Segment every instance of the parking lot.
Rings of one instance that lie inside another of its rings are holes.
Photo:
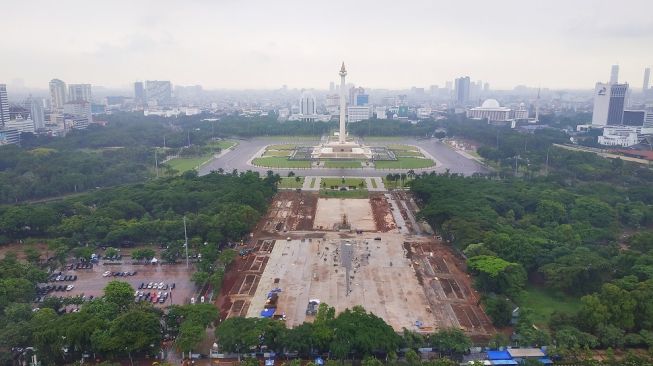
[[[38,301],[47,296],[68,297],[80,296],[87,300],[103,295],[103,289],[110,281],[115,280],[127,282],[135,289],[134,300],[138,302],[147,301],[157,306],[165,306],[190,303],[195,293],[195,285],[189,280],[193,270],[187,269],[186,264],[134,264],[129,256],[125,256],[119,261],[107,261],[101,260],[97,263],[78,266],[77,264],[69,265],[57,271],[50,277],[48,282],[39,286]]]

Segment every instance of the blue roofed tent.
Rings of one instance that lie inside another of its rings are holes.
[[[324,360],[320,357],[318,357],[316,358],[314,363],[319,366],[320,365],[324,365]]]
[[[491,363],[491,365],[516,365],[520,364],[516,361],[514,360],[505,360],[501,359],[503,360],[494,360],[490,361]]]
[[[274,360],[272,359],[266,359],[265,362],[265,366],[273,366],[274,364]]]
[[[269,309],[265,309],[261,311],[260,316],[266,318],[271,318],[274,314],[276,310],[275,308],[271,308]]]
[[[512,360],[512,358],[508,351],[487,351],[487,358],[490,360]]]

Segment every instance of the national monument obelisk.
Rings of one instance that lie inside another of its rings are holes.
[[[339,94],[339,100],[340,104],[339,113],[339,143],[343,144],[346,143],[346,107],[345,92],[346,86],[345,79],[347,72],[343,61],[339,74],[341,79]]]

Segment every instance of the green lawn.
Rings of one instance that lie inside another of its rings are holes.
[[[361,162],[359,161],[325,161],[324,163],[324,167],[329,168],[361,168]]]
[[[310,188],[314,188],[315,187],[316,179],[314,176],[311,180],[310,184]]]
[[[343,184],[341,178],[321,178],[321,185],[324,187],[329,188],[332,186],[339,186]],[[344,184],[347,186],[354,186],[358,188],[360,183],[362,182],[365,189],[366,187],[365,180],[360,178],[345,178]]]
[[[273,168],[310,168],[310,161],[291,161],[284,157],[262,157],[253,159],[252,164],[259,166]]]
[[[377,184],[375,179],[373,178],[369,181],[371,181],[372,188],[376,189],[377,188]]]
[[[290,150],[266,150],[263,155],[265,157],[271,156],[276,157],[286,157],[290,156],[291,152]]]
[[[299,183],[297,180],[296,182],[296,177],[282,177],[280,182],[278,186],[280,188],[288,188],[292,189],[297,188],[301,188],[303,185],[305,177],[300,177]]]
[[[173,169],[178,171],[180,173],[187,171],[196,169],[199,165],[209,160],[213,157],[213,153],[205,155],[199,157],[187,158],[176,158],[171,160],[166,163]]]
[[[327,198],[368,198],[369,195],[366,189],[359,189],[355,190],[348,191],[330,190],[320,190],[320,197]]]
[[[413,157],[399,157],[397,161],[376,161],[374,166],[378,169],[413,169],[432,167],[436,163],[429,159],[425,159]]]
[[[403,137],[393,136],[368,136],[363,138],[364,141],[377,142],[397,141],[398,140],[403,139]]]
[[[391,144],[387,145],[388,149],[400,151],[419,151],[419,149],[417,147],[409,145]]]
[[[223,150],[225,150],[231,147],[236,145],[236,142],[229,140],[220,140],[216,141],[212,141],[208,143],[208,146],[215,147],[217,147]]]
[[[278,144],[274,145],[271,145],[266,148],[266,150],[293,150],[295,149],[297,145],[293,144]]]
[[[401,179],[396,181],[388,181],[385,176],[382,179],[384,184],[386,188],[391,189],[395,189],[401,187],[402,187],[402,183]],[[403,187],[405,187],[409,181],[413,180],[409,178],[407,178],[403,180]]]
[[[532,310],[535,324],[539,326],[546,326],[550,319],[552,313],[556,311],[570,313],[575,313],[580,308],[580,302],[579,298],[553,292],[553,291],[536,287],[528,287],[521,295],[517,302],[520,307]]]
[[[418,151],[398,150],[392,150],[394,151],[396,156],[399,157],[424,157],[422,153]]]

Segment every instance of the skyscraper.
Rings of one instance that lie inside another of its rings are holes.
[[[6,84],[0,84],[0,128],[4,128],[5,124],[10,121],[9,108],[8,97],[6,88]]]
[[[309,91],[304,91],[300,98],[300,114],[304,116],[316,116],[316,103],[315,98],[312,93],[308,92]]]
[[[67,101],[80,101],[92,102],[92,90],[90,84],[70,84],[68,87],[68,96]]]
[[[35,99],[30,96],[24,101],[24,108],[30,112],[30,117],[34,124],[34,129],[36,130],[40,129],[45,128],[45,121],[43,104],[40,99]]]
[[[146,100],[145,90],[144,87],[143,82],[135,82],[134,85],[134,101],[138,104],[144,104]]]
[[[52,79],[49,84],[50,93],[51,101],[51,107],[53,112],[58,112],[63,110],[63,105],[67,102],[66,91],[66,84],[62,80],[56,79]]]
[[[648,90],[650,81],[650,68],[645,68],[644,74],[643,85],[642,91],[645,93]]]
[[[456,100],[457,104],[462,105],[467,104],[469,100],[470,96],[470,76],[466,76],[455,79],[455,86]]]
[[[592,125],[598,126],[613,125],[621,125],[623,120],[623,116],[626,96],[628,91],[628,84],[597,83],[595,87],[593,112],[592,121]]]
[[[611,69],[610,80],[609,84],[614,84],[618,83],[619,65],[612,65]]]
[[[159,105],[166,105],[172,103],[172,85],[170,81],[149,80],[145,83],[147,102],[152,101]]]

